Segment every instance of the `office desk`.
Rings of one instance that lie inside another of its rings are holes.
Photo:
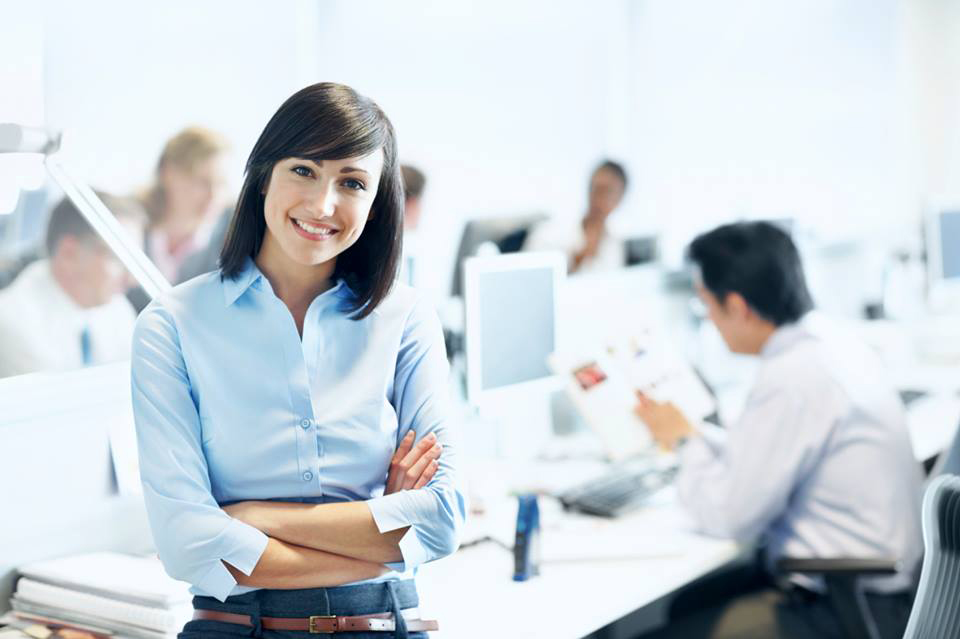
[[[512,582],[512,553],[497,544],[486,542],[466,548],[443,560],[422,567],[417,578],[423,615],[440,620],[441,630],[432,637],[463,639],[492,637],[570,639],[583,637],[673,592],[692,581],[728,564],[740,555],[741,549],[732,541],[709,538],[691,533],[689,522],[676,505],[668,504],[643,509],[632,515],[608,521],[593,519],[602,528],[601,539],[607,534],[635,535],[636,545],[631,559],[603,558],[546,562],[541,566],[541,575],[524,582]],[[551,530],[547,527],[543,532],[545,551]],[[582,543],[588,547],[591,539],[585,536]]]

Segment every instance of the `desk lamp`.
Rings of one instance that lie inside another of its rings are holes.
[[[155,298],[170,289],[170,284],[139,246],[132,245],[119,222],[87,184],[75,178],[54,155],[60,148],[61,133],[52,134],[43,129],[10,123],[0,123],[0,153],[43,153],[46,170],[95,231],[99,235],[151,298]]]

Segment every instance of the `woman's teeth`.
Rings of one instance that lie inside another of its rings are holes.
[[[323,235],[333,235],[337,230],[327,227],[320,227],[311,225],[300,220],[294,219],[294,221],[299,227],[312,234]]]

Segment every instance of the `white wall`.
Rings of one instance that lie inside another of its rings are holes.
[[[186,125],[201,124],[222,131],[234,145],[235,152],[230,165],[234,182],[238,187],[244,159],[267,119],[287,96],[307,82],[310,66],[300,53],[301,25],[315,21],[311,0],[293,0],[273,5],[254,0],[131,2],[123,0],[91,0],[83,3],[55,0],[46,4],[44,49],[47,125],[65,132],[62,155],[84,178],[108,191],[129,191],[145,185],[150,179],[164,141]]]
[[[899,3],[893,0],[778,2],[747,0],[717,3],[682,0],[668,2],[645,1],[633,24],[637,47],[633,70],[638,84],[636,105],[638,168],[644,182],[639,196],[644,213],[668,224],[679,239],[718,222],[738,218],[793,217],[826,233],[849,234],[899,222],[918,211],[913,179],[914,150],[908,138],[898,58],[900,54]]]
[[[918,161],[921,191],[927,198],[960,203],[960,4],[954,0],[915,0],[904,4],[903,27],[908,75],[907,91],[910,99],[913,132],[919,148]]]

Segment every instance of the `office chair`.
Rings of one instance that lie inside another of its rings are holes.
[[[954,476],[960,474],[960,426],[950,446],[942,453],[933,468],[933,475],[940,475],[931,481],[926,490],[923,507],[923,521],[925,552],[918,593],[911,613],[905,639],[924,639],[938,637],[959,636],[960,630],[960,480]],[[827,587],[827,597],[845,635],[850,639],[879,639],[879,633],[859,584],[860,577],[893,574],[898,570],[898,560],[891,558],[865,559],[844,558],[818,559],[782,558],[776,566],[781,574],[794,573],[822,576]],[[939,619],[915,619],[924,615],[944,616],[943,627]],[[938,633],[932,628],[953,628],[952,632]],[[952,591],[943,581],[949,577],[953,578]]]
[[[960,477],[953,475],[942,475],[931,482],[925,494],[923,506],[923,531],[925,551],[918,590],[905,633],[904,639],[935,639],[960,636]]]
[[[481,245],[488,242],[494,243],[502,254],[521,251],[529,231],[533,226],[547,218],[542,212],[528,214],[471,220],[465,226],[456,256],[451,292],[451,296],[462,296],[463,262],[469,257],[474,256]]]

